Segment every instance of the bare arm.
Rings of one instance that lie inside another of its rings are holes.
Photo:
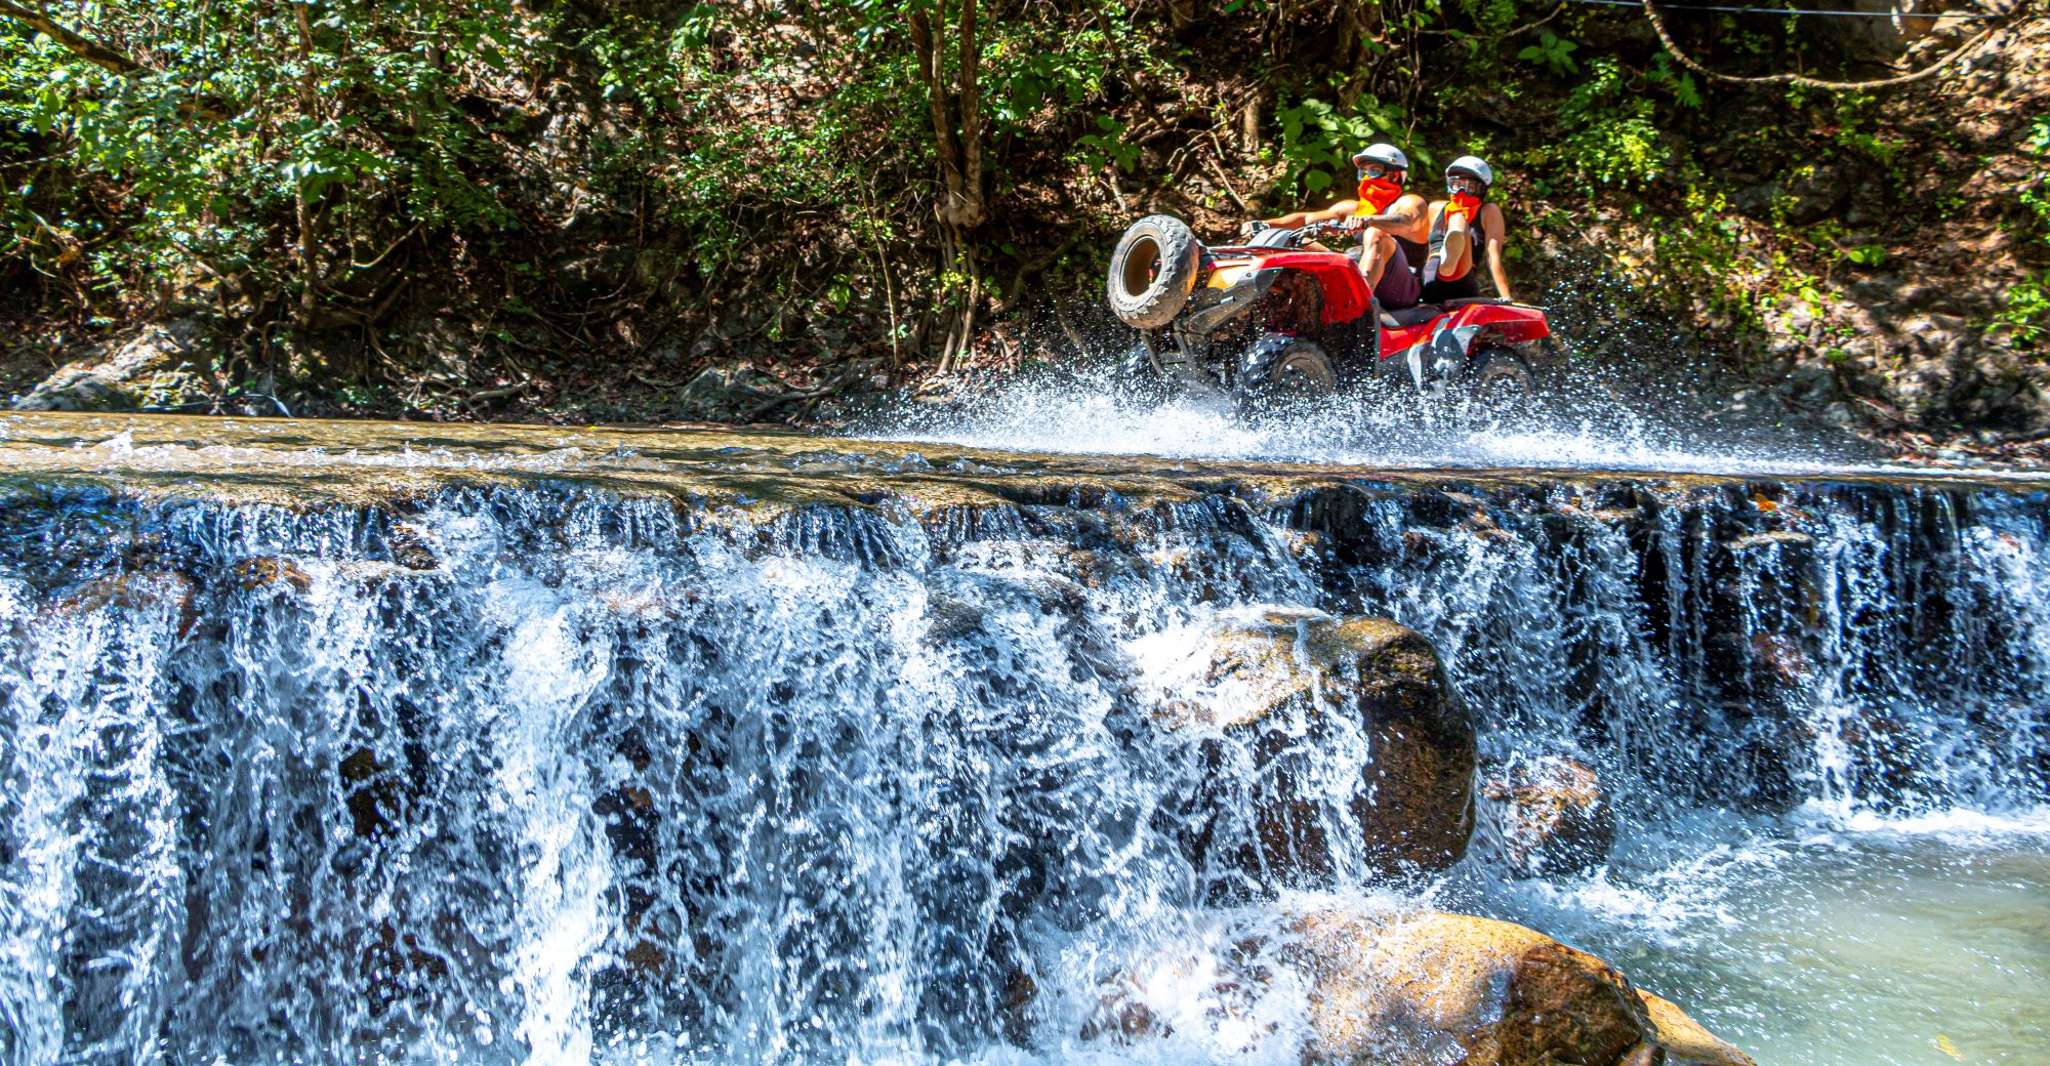
[[[1312,223],[1349,218],[1359,206],[1356,200],[1343,200],[1322,211],[1295,212],[1274,218],[1261,220],[1268,226],[1286,229],[1295,229]]]
[[[1506,223],[1498,207],[1491,205],[1494,224],[1487,236],[1486,246],[1489,270],[1499,296],[1505,300],[1514,300],[1503,260],[1503,252],[1506,235]]]
[[[1406,194],[1397,200],[1385,213],[1361,216],[1357,219],[1361,224],[1383,230],[1409,229],[1414,227],[1427,208],[1425,201],[1414,194]]]

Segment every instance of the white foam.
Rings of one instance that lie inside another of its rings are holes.
[[[1887,814],[1865,809],[1851,809],[1821,801],[1810,801],[1799,811],[1819,832],[1910,837],[1934,837],[1957,843],[1986,843],[2001,838],[2050,837],[2050,805],[2009,811],[1991,811],[1960,807],[1919,813]]]
[[[1312,462],[1390,469],[1515,468],[1781,475],[1853,474],[1904,477],[1962,470],[1854,460],[1824,438],[1788,433],[1770,441],[1743,440],[1702,423],[1594,396],[1502,418],[1453,406],[1434,408],[1407,401],[1375,403],[1345,396],[1300,411],[1284,421],[1255,425],[1237,417],[1224,397],[1204,394],[1154,408],[1121,405],[1104,385],[1017,383],[965,407],[902,414],[863,428],[866,438],[923,442],[1014,451]],[[2039,477],[2024,471],[1972,468],[1973,477]]]

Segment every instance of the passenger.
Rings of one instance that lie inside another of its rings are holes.
[[[1489,269],[1499,296],[1506,301],[1513,299],[1502,258],[1507,224],[1498,206],[1484,201],[1494,178],[1492,170],[1482,159],[1470,155],[1457,158],[1446,170],[1447,200],[1430,205],[1431,222],[1428,231],[1428,254],[1422,276],[1422,301],[1439,304],[1449,300],[1480,296],[1474,253],[1475,237],[1484,245]]]
[[[1353,220],[1364,229],[1360,268],[1379,305],[1386,309],[1402,309],[1417,305],[1420,286],[1418,276],[1401,243],[1388,231],[1408,221],[1409,230],[1422,223],[1426,205],[1421,197],[1402,192],[1408,164],[1405,154],[1390,144],[1374,144],[1353,157],[1359,174],[1358,198],[1341,201],[1322,211],[1294,212],[1260,222],[1273,228],[1294,229],[1317,222]]]

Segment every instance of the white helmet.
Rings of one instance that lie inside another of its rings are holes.
[[[1484,187],[1490,187],[1495,179],[1492,168],[1483,160],[1476,156],[1466,155],[1454,160],[1446,169],[1445,174],[1448,181],[1454,171],[1465,171],[1480,179]]]
[[[1406,154],[1391,144],[1383,142],[1371,145],[1352,156],[1352,162],[1357,166],[1370,162],[1376,162],[1393,169],[1405,171],[1409,170],[1409,162]]]

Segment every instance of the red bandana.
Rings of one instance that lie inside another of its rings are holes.
[[[1366,178],[1361,180],[1358,190],[1358,199],[1370,206],[1375,214],[1383,213],[1397,200],[1402,196],[1402,186],[1390,180]]]

